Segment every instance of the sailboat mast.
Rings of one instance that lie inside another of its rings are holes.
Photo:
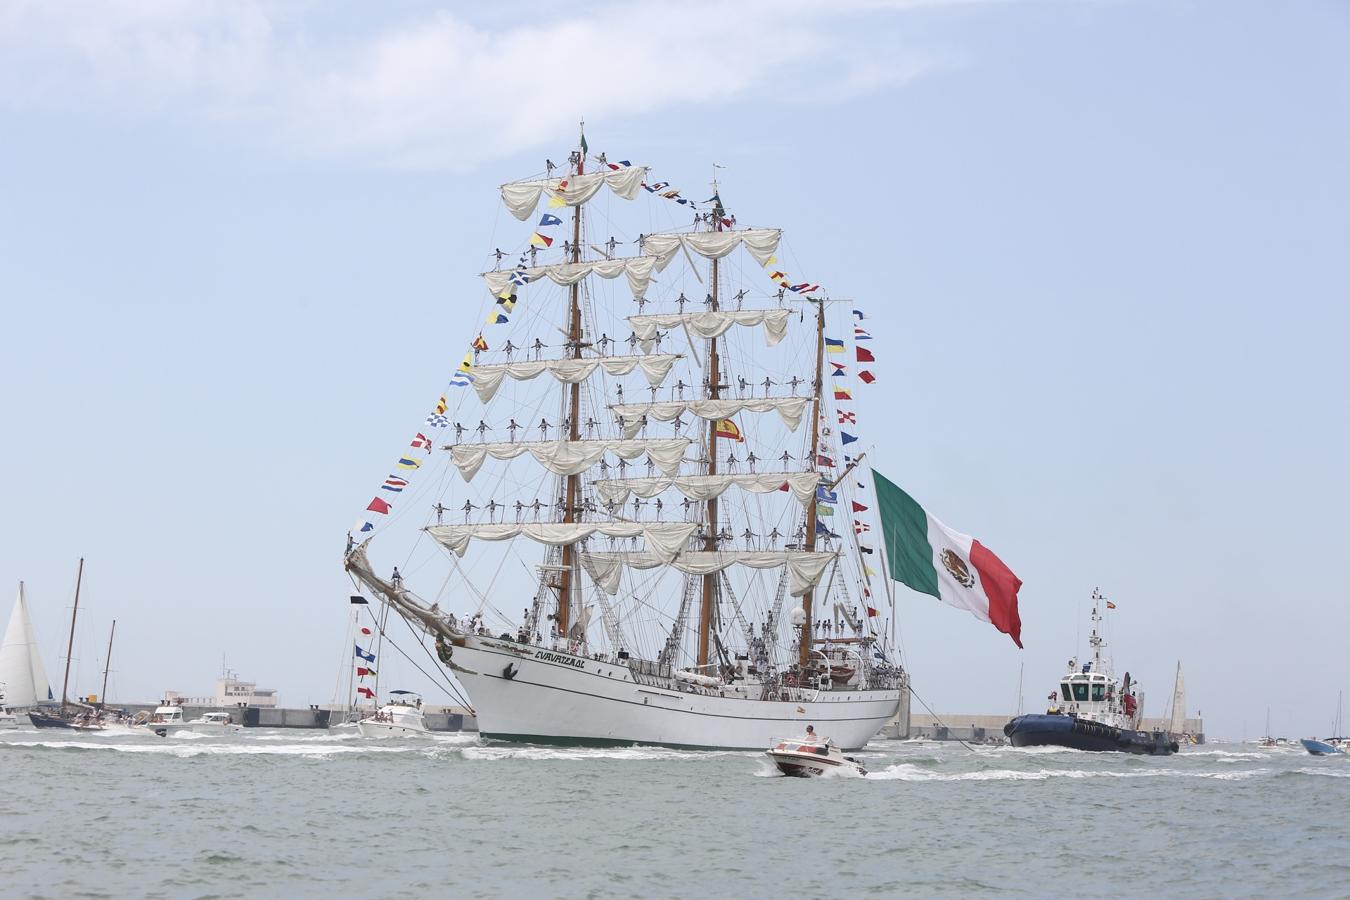
[[[816,365],[813,388],[811,445],[809,462],[813,470],[818,462],[819,434],[823,388],[823,373],[825,306],[824,301],[817,301]],[[804,615],[798,660],[800,668],[805,671],[809,665],[813,640],[813,610],[814,590],[809,590],[802,596],[802,608]],[[814,551],[816,541],[817,507],[818,497],[814,492],[807,508],[804,548],[808,552]]]
[[[64,678],[63,683],[62,702],[61,706],[62,714],[66,712],[68,705],[68,687],[74,634],[81,586],[82,582],[83,558],[80,558],[77,574],[77,581],[69,635]]]
[[[712,613],[716,600],[718,573],[710,573],[703,576],[702,592],[699,617],[698,646],[696,663],[700,673],[708,664]],[[717,337],[710,339],[708,370],[709,374],[708,397],[714,401],[720,398],[721,376]],[[705,551],[716,551],[718,544],[718,499],[714,496],[706,501],[707,533],[704,546]],[[710,419],[708,427],[707,450],[708,461],[707,474],[711,476],[717,473],[717,419]],[[719,309],[719,260],[713,257],[711,265],[710,311],[715,312]],[[713,214],[714,231],[722,231],[720,216]],[[713,186],[716,195],[717,185],[714,179]]]
[[[103,675],[102,687],[99,696],[99,705],[101,709],[106,705],[106,696],[108,676],[110,667],[111,654],[115,632],[116,620],[113,620],[111,628],[107,651],[105,658],[105,669]]]
[[[576,576],[576,558],[573,544],[565,544],[562,548],[562,570],[560,580],[556,622],[561,639],[567,642],[570,626],[571,597]],[[570,286],[570,319],[568,333],[572,359],[580,359],[582,347],[582,320],[579,291],[581,283],[577,282]],[[574,442],[579,439],[580,382],[568,386],[568,417],[569,421],[568,440]],[[575,523],[580,485],[578,473],[566,477],[565,501],[563,523]],[[570,263],[581,262],[581,228],[582,204],[578,203],[573,208],[573,237]],[[578,149],[575,175],[584,174],[585,150]],[[584,147],[584,132],[581,141]]]

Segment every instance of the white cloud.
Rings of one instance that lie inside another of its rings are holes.
[[[843,27],[937,3],[870,0],[717,3],[701,0],[658,6],[638,3],[606,4],[566,17],[551,7],[532,8],[529,20],[481,25],[462,13],[435,11],[344,32],[332,23],[333,9],[250,0],[132,0],[103,4],[66,3],[60,0],[12,0],[0,9],[0,105],[121,116],[163,115],[205,121],[247,140],[261,141],[295,154],[352,158],[375,165],[423,168],[468,167],[489,158],[539,145],[573,130],[581,113],[595,120],[740,99],[821,101],[908,81],[932,67],[931,57],[884,48],[864,54],[846,40]]]

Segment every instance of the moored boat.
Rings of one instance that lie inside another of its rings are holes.
[[[1144,730],[1139,727],[1142,719],[1142,694],[1127,671],[1122,681],[1116,680],[1101,652],[1105,644],[1099,633],[1101,604],[1113,605],[1094,590],[1090,643],[1094,658],[1080,666],[1076,659],[1071,660],[1057,690],[1050,695],[1050,706],[1045,714],[1029,714],[1016,717],[1005,725],[1004,732],[1014,747],[1056,746],[1085,751],[1109,751],[1153,755],[1169,755],[1178,751],[1179,744],[1169,732]]]

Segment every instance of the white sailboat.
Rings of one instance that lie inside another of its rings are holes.
[[[1180,661],[1178,661],[1175,679],[1168,730],[1175,740],[1188,743],[1192,742],[1191,736],[1185,732],[1185,711],[1186,707],[1184,678]]]
[[[29,724],[26,716],[15,715],[14,710],[25,710],[52,699],[50,687],[42,661],[26,600],[24,584],[20,582],[16,601],[8,623],[0,650],[0,727],[21,727]]]
[[[639,235],[635,257],[618,255],[610,202],[592,216],[585,204],[606,185],[613,197],[631,201],[645,187],[652,204],[675,193],[646,183],[647,169],[589,154],[583,139],[565,174],[503,185],[502,198],[516,219],[528,219],[544,197],[552,209],[570,208],[570,235],[557,262],[539,262],[554,241],[536,232],[516,267],[483,274],[498,312],[527,304],[494,357],[481,335],[457,375],[459,407],[442,402],[426,424],[454,437],[443,446],[463,482],[451,481],[424,533],[448,552],[451,569],[436,597],[424,600],[398,574],[378,576],[369,556],[372,538],[349,540],[346,567],[352,577],[434,642],[438,658],[467,692],[483,738],[525,741],[764,749],[810,725],[844,749],[859,749],[897,712],[908,681],[868,587],[862,524],[830,526],[835,504],[847,511],[866,473],[854,459],[836,467],[836,425],[850,420],[832,408],[825,368],[827,304],[772,274],[776,291],[761,282],[775,262],[781,235],[776,228],[737,228],[716,190],[695,216],[694,230]],[[502,611],[515,588],[499,564],[485,587],[465,570],[477,553],[516,554],[485,544],[523,538],[544,546],[528,607],[516,617]],[[608,297],[602,281],[621,277],[632,297]],[[548,359],[543,340],[563,333],[562,355]],[[378,497],[369,508],[382,516],[392,505]],[[561,217],[545,213],[540,227],[562,225]],[[464,512],[463,523],[444,523],[449,510]]]

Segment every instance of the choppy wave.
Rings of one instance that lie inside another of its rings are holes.
[[[1220,780],[1244,780],[1269,774],[1270,770],[1265,768],[1224,772],[1200,772],[1175,769],[1159,769],[1139,771],[1120,771],[1077,769],[1040,769],[1036,770],[990,769],[961,772],[945,772],[926,769],[907,763],[900,763],[870,774],[866,777],[873,780],[898,780],[920,782],[997,781],[1041,781],[1060,778],[1067,779],[1115,778],[1123,779],[1168,777],[1201,778]]]

